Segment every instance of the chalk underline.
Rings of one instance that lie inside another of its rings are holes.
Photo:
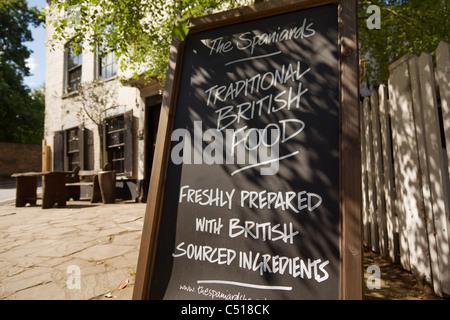
[[[244,170],[259,166],[282,160],[295,155],[299,153],[299,151],[296,151],[292,153],[275,159],[272,159],[258,163],[249,165],[234,171],[231,174],[231,176]]]
[[[247,283],[231,281],[219,280],[198,280],[197,283],[200,284],[222,284],[238,286],[252,288],[266,290],[278,290],[291,291],[293,287],[283,286],[273,286],[259,285]]]
[[[236,63],[245,61],[250,60],[256,59],[263,58],[280,54],[281,52],[282,51],[279,51],[275,52],[268,54],[256,56],[244,58],[236,60],[235,60],[225,63],[225,67],[226,66]]]

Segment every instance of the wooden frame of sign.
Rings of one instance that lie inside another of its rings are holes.
[[[192,20],[189,25],[189,36],[182,42],[174,38],[170,51],[169,66],[163,100],[134,288],[133,299],[209,299],[213,293],[220,298],[317,299],[362,299],[361,161],[360,148],[357,25],[357,2],[350,0],[331,1],[281,0],[265,2]],[[220,141],[225,151],[215,149]]]

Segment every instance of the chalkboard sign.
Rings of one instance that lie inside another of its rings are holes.
[[[153,222],[144,224],[144,233],[151,224],[152,249],[142,249],[148,238],[143,236],[140,256],[152,254],[152,261],[143,272],[150,273],[146,285],[136,284],[149,299],[335,299],[341,296],[341,278],[340,121],[340,72],[338,3],[289,11],[213,28],[192,30],[182,44],[172,85],[176,87],[169,103],[174,117],[165,129],[166,147],[161,156],[165,178],[155,196],[148,198],[157,202],[154,211],[148,214]]]

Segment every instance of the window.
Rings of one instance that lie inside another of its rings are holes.
[[[107,146],[108,162],[112,164],[112,169],[120,173],[124,172],[124,166],[125,158],[124,149],[125,145],[124,140],[124,115],[109,119],[108,119],[106,123],[106,140]]]
[[[74,49],[70,41],[66,46],[66,92],[70,92],[77,89],[81,82],[82,70],[82,50],[79,44],[78,47],[79,52]]]
[[[80,166],[80,152],[79,133],[79,129],[77,128],[72,128],[74,129],[67,130],[66,133],[66,146],[67,154],[68,170],[71,171]]]
[[[106,53],[103,57],[99,58],[99,77],[103,79],[107,79],[112,77],[116,75],[117,73],[117,66],[115,53],[113,51]]]
[[[112,170],[116,171],[120,175],[131,176],[133,167],[132,150],[133,150],[132,131],[132,110],[120,115],[106,119],[103,129],[104,135],[103,135],[105,158],[112,166]]]
[[[58,171],[71,171],[78,166],[82,170],[86,169],[84,160],[85,150],[85,144],[84,139],[85,133],[84,124],[81,124],[75,127],[71,127],[54,133],[54,149],[53,170]]]
[[[114,77],[117,73],[117,60],[115,52],[115,42],[111,42],[111,39],[108,40],[108,36],[117,32],[116,27],[110,23],[105,25],[102,32],[105,37],[103,39],[99,37],[97,44],[97,54],[98,58],[97,69],[97,77],[101,79],[108,79]]]

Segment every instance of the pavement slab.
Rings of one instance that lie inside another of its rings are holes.
[[[145,204],[130,202],[120,202],[113,204],[92,204],[87,201],[69,201],[65,208],[42,209],[38,200],[38,205],[16,208],[13,203],[0,205],[0,299],[9,300],[77,300],[100,299],[131,299],[133,285],[145,211]],[[128,285],[120,291],[116,289],[127,279]]]

